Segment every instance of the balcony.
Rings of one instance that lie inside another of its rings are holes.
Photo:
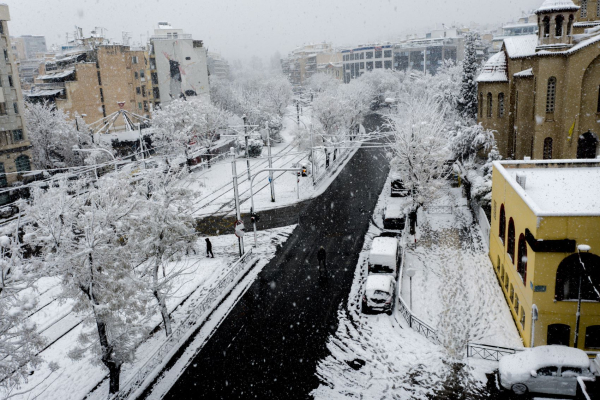
[[[151,41],[160,40],[171,40],[188,39],[192,39],[192,34],[180,34],[176,35],[161,35],[151,36],[150,39]]]

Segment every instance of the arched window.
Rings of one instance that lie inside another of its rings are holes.
[[[598,142],[598,137],[593,133],[589,131],[579,137],[577,152],[577,159],[591,159],[596,158],[597,154]]]
[[[23,172],[30,171],[31,169],[30,160],[28,156],[26,155],[20,155],[20,156],[16,158],[15,163],[17,170],[17,172]]]
[[[548,81],[547,90],[547,99],[546,112],[549,113],[554,113],[555,108],[556,86],[556,79],[555,77],[551,77]]]
[[[574,16],[570,14],[567,27],[567,35],[571,35],[572,33],[572,29],[574,20]],[[600,11],[600,6],[599,9]],[[600,15],[599,16],[600,18]]]
[[[503,204],[501,206],[499,224],[499,236],[503,244],[505,244],[506,226],[506,221],[505,208]]]
[[[515,229],[514,222],[512,218],[510,218],[508,228],[507,248],[507,252],[511,259],[514,265],[515,255]]]
[[[600,301],[600,300],[593,286],[600,287],[600,257],[596,255],[587,253],[578,253],[567,257],[559,264],[556,275],[555,296],[555,300],[559,301],[570,300],[577,300],[579,295],[579,278],[581,273],[581,295],[583,300]],[[583,268],[582,262],[585,267],[585,272]]]
[[[487,96],[487,117],[490,118],[493,116],[493,97],[491,93],[488,93]]]
[[[479,101],[478,105],[479,109],[479,117],[481,118],[483,115],[483,93],[480,93],[479,97]]]
[[[569,325],[561,324],[552,324],[548,326],[547,337],[547,345],[559,345],[570,346],[570,329],[571,329]]]
[[[524,284],[526,283],[527,271],[527,245],[525,237],[522,233],[519,238],[518,247],[517,267],[517,271],[522,278]]]
[[[600,349],[600,325],[593,326],[589,326],[586,328],[585,343],[585,348],[592,349]]]
[[[581,7],[580,5],[581,17],[583,18],[587,18],[587,14],[588,12],[587,8],[588,4],[588,0],[581,0]]]
[[[550,35],[550,21],[549,17],[545,17],[543,20],[543,37],[549,37]]]
[[[553,145],[553,139],[549,137],[544,140],[544,144],[543,159],[552,159]]]
[[[564,17],[561,15],[557,15],[555,19],[555,36],[558,37],[562,37],[563,33],[563,29]]]
[[[498,96],[498,115],[500,118],[504,117],[505,113],[505,112],[504,93],[500,93]]]

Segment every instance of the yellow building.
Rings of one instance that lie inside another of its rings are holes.
[[[486,128],[495,130],[499,151],[504,158],[521,159],[528,157],[535,159],[575,159],[594,158],[600,154],[599,135],[600,98],[599,94],[600,72],[600,32],[597,28],[600,24],[600,0],[546,0],[536,12],[539,34],[505,38],[500,52],[489,59],[478,79],[479,112],[478,120]]]
[[[600,184],[600,160],[563,160],[559,161],[507,161],[494,163],[490,244],[490,257],[514,320],[525,346],[530,347],[551,344],[574,346],[579,292],[580,286],[582,297],[577,347],[590,351],[600,349],[600,259]]]

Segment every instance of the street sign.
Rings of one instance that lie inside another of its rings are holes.
[[[243,237],[245,233],[244,229],[245,229],[243,221],[239,220],[235,222],[235,235],[239,238],[243,238]]]

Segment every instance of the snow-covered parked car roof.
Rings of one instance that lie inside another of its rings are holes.
[[[503,381],[511,381],[512,383],[521,382],[529,378],[531,371],[536,371],[541,368],[550,366],[554,366],[558,367],[567,366],[585,369],[590,368],[590,361],[586,353],[579,349],[564,346],[554,345],[548,346],[541,346],[512,355],[506,356],[501,359],[499,365],[499,372]]]
[[[404,218],[406,213],[405,211],[408,204],[413,200],[409,197],[404,198],[389,198],[385,213],[385,218]]]
[[[389,237],[378,237],[373,240],[371,251],[369,255],[369,260],[371,264],[388,264],[391,259],[394,263],[397,255],[398,247],[398,239]]]
[[[373,292],[378,290],[387,292],[390,291],[393,281],[393,277],[390,275],[379,274],[375,275],[368,275],[365,287],[365,291],[369,292]]]

